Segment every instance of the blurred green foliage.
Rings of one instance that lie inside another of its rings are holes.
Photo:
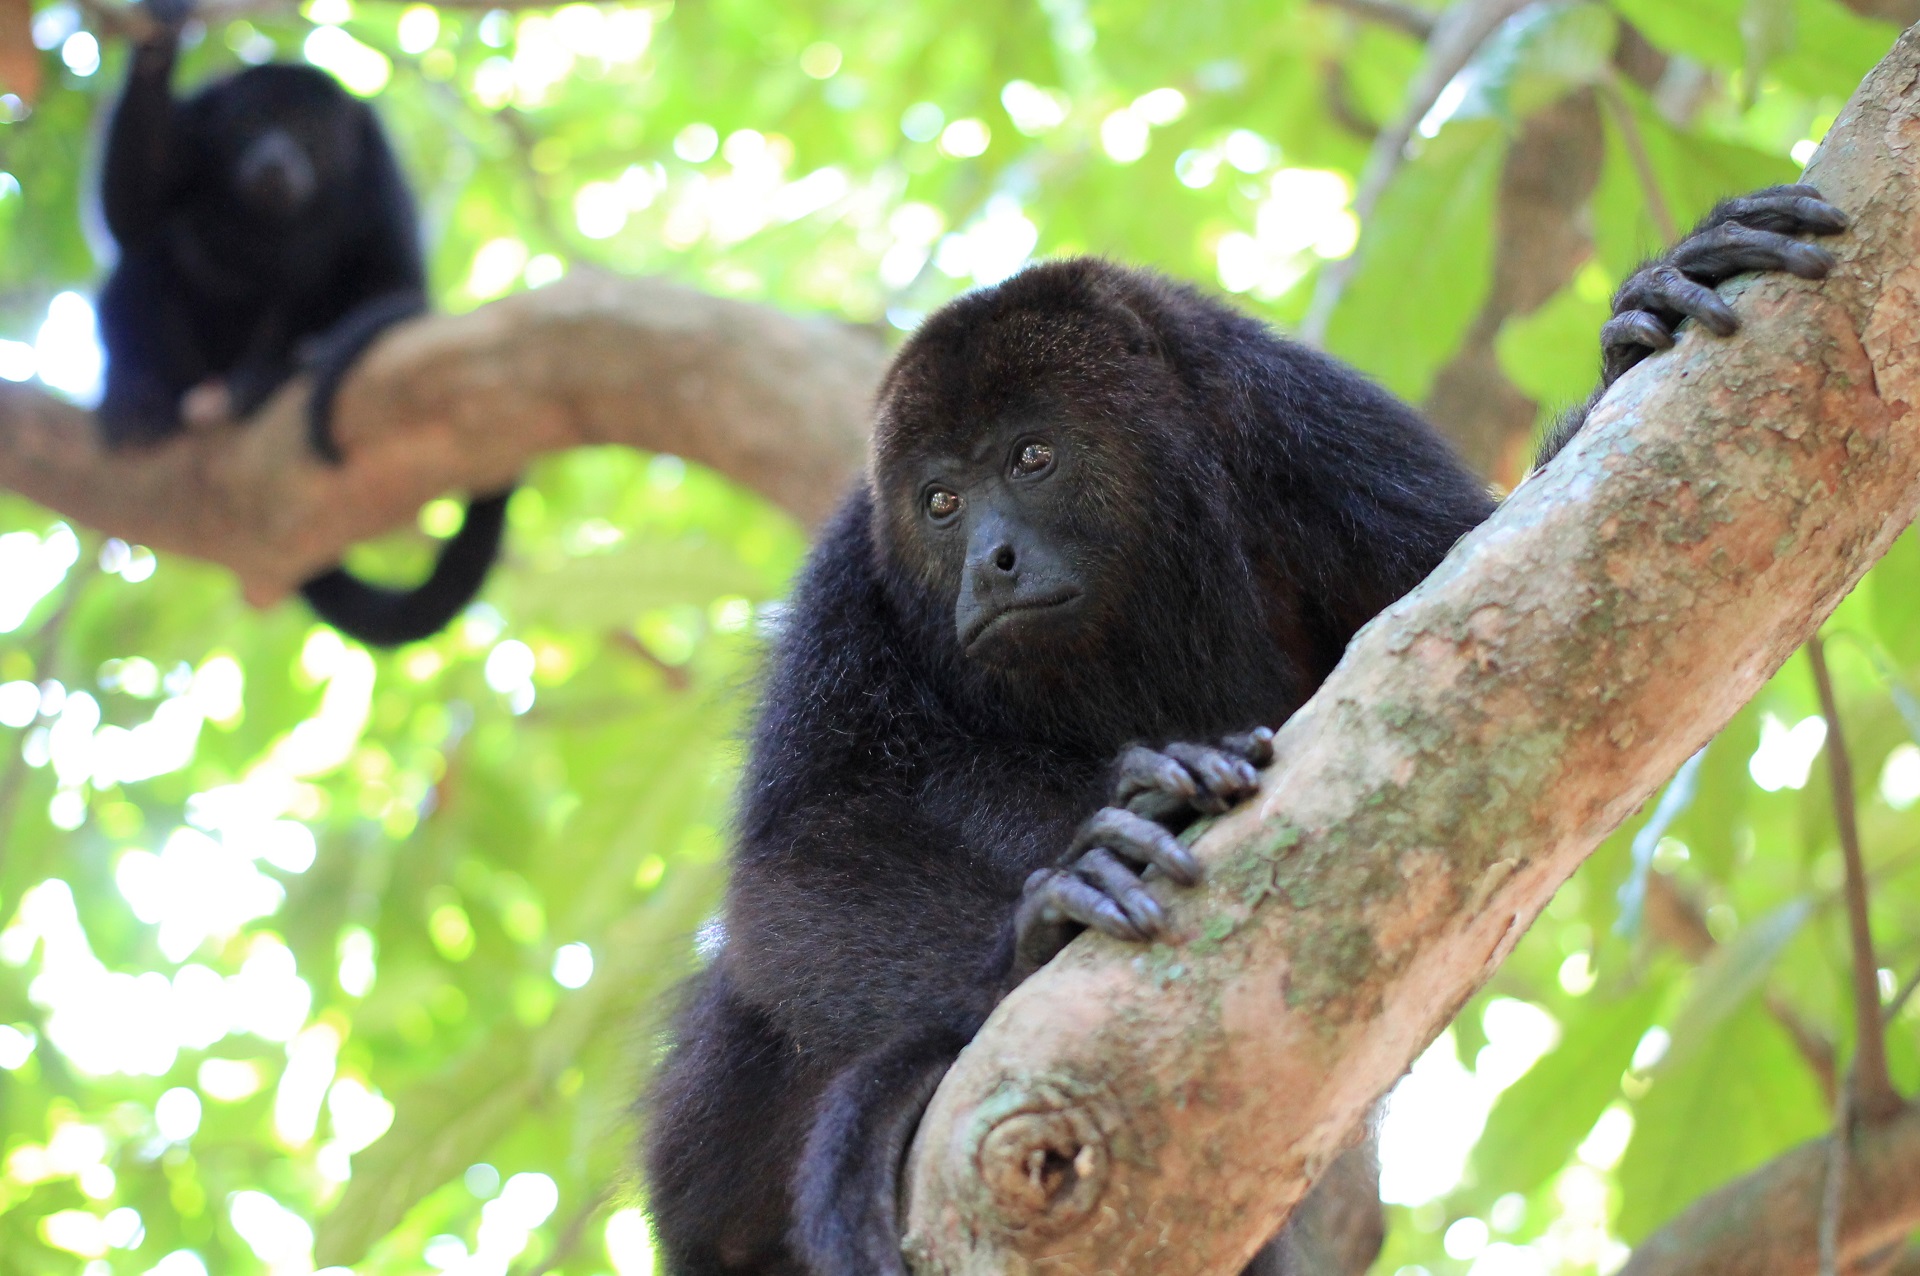
[[[251,613],[221,572],[70,528],[19,501],[0,503],[0,1274],[641,1273],[651,1263],[630,1165],[630,1105],[652,1058],[661,993],[695,961],[718,890],[740,729],[767,626],[804,547],[803,534],[753,495],[671,458],[592,450],[546,460],[512,504],[511,549],[482,602],[441,638],[377,656],[343,643],[292,605]],[[196,31],[184,78],[307,55],[377,99],[421,194],[440,303],[464,308],[575,269],[667,272],[709,290],[898,327],[1032,255],[1094,250],[1238,293],[1282,323],[1299,318],[1327,261],[1354,248],[1353,181],[1421,63],[1417,41],[1336,7],[1147,1],[772,3],[768,0],[482,12],[312,0],[301,17],[268,5]],[[1820,1130],[1830,1108],[1804,1040],[1824,1039],[1850,1057],[1841,874],[1813,691],[1797,660],[1646,810],[1596,854],[1413,1075],[1386,1131],[1394,1216],[1383,1272],[1482,1274],[1604,1269],[1701,1192]],[[1595,257],[1560,294],[1494,338],[1500,367],[1548,404],[1581,398],[1608,289],[1663,237],[1722,194],[1789,178],[1895,32],[1825,0],[1538,4],[1489,43],[1411,147],[1365,232],[1329,345],[1403,394],[1418,398],[1456,352],[1485,294],[1498,248],[1495,188],[1516,129],[1554,101],[1599,87],[1609,136],[1587,221]],[[1859,777],[1875,917],[1890,984],[1920,965],[1920,547],[1907,538],[1829,624],[1831,658]],[[81,8],[43,4],[35,18],[49,89],[32,108],[0,98],[0,335],[29,344],[60,292],[99,277],[80,192],[126,49],[93,35]],[[1611,69],[1624,23],[1672,57],[1666,76],[1687,89],[1685,110]],[[394,537],[355,554],[363,568],[405,573],[424,563],[427,533]],[[1890,1030],[1900,1084],[1920,1085],[1920,1018],[1911,1002]],[[57,333],[35,350],[0,343],[0,372],[63,358]],[[1714,946],[1673,943],[1675,901]]]

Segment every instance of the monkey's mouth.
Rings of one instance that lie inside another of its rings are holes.
[[[1017,625],[1038,614],[1072,611],[1083,595],[1079,589],[1067,587],[1054,593],[1037,598],[1013,601],[998,610],[979,616],[962,637],[963,650],[971,656],[989,639],[1012,625]]]

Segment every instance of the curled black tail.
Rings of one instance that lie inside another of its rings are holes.
[[[498,552],[504,528],[506,510],[512,488],[472,500],[460,529],[443,547],[428,579],[413,589],[395,589],[363,582],[338,566],[303,583],[301,593],[320,618],[352,638],[372,646],[390,647],[430,637],[445,627],[478,593]]]
[[[899,1174],[917,1124],[938,1083],[972,1034],[943,1027],[898,1039],[856,1061],[833,1079],[821,1100],[797,1173],[793,1240],[810,1270],[824,1276],[907,1276],[897,1215]]]

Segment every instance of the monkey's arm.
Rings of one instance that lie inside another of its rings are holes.
[[[764,1015],[741,1000],[724,972],[725,958],[696,980],[675,1022],[675,1044],[647,1093],[645,1160],[649,1205],[667,1276],[799,1275],[797,1267],[783,1265],[791,1212],[793,1174],[824,1077]]]
[[[115,107],[108,130],[101,178],[101,209],[107,227],[124,250],[158,232],[179,175],[171,143],[174,107],[170,83],[176,57],[179,31],[188,11],[185,5],[146,6],[157,23],[154,35],[134,45],[125,86]]]
[[[1808,185],[1787,185],[1721,201],[1677,246],[1632,274],[1613,298],[1613,315],[1601,331],[1602,371],[1599,386],[1586,403],[1566,413],[1548,432],[1535,462],[1535,469],[1549,462],[1578,432],[1594,406],[1619,377],[1642,360],[1675,344],[1674,330],[1688,318],[1723,338],[1738,330],[1739,319],[1713,289],[1739,274],[1783,270],[1804,279],[1823,280],[1836,264],[1829,252],[1794,237],[1834,235],[1846,229],[1847,217]]]

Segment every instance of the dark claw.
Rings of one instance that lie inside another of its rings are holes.
[[[1113,800],[1115,806],[1125,806],[1132,798],[1145,793],[1162,794],[1185,801],[1198,794],[1198,787],[1186,769],[1166,754],[1140,746],[1130,746],[1122,754],[1117,764]]]
[[[1014,983],[1052,959],[1082,928],[1091,928],[1119,939],[1140,942],[1149,937],[1135,927],[1123,910],[1095,886],[1066,870],[1042,868],[1029,876],[1014,918],[1015,950]]]
[[[1824,200],[1817,189],[1803,183],[1772,188],[1722,201],[1702,221],[1696,234],[1733,221],[1757,229],[1792,235],[1806,234],[1827,235],[1839,233],[1849,224],[1844,212]]]
[[[1095,848],[1105,848],[1136,864],[1157,866],[1178,884],[1189,887],[1199,880],[1199,867],[1189,851],[1161,824],[1124,808],[1106,807],[1095,813],[1078,830],[1068,850],[1069,860]]]
[[[1668,265],[1692,279],[1711,286],[1748,271],[1785,271],[1807,279],[1823,279],[1836,265],[1831,253],[1776,231],[1756,229],[1736,223],[1727,223],[1686,239],[1667,257]]]
[[[1273,731],[1263,727],[1224,738],[1216,745],[1176,743],[1157,750],[1132,745],[1122,755],[1116,767],[1112,805],[1126,807],[1151,818],[1166,818],[1185,810],[1217,815],[1254,790],[1258,782],[1257,769],[1271,762]]]
[[[1204,745],[1172,743],[1163,752],[1187,768],[1199,782],[1203,791],[1193,799],[1194,806],[1205,813],[1219,814],[1258,787],[1258,774],[1251,764],[1222,750]]]
[[[1219,745],[1223,750],[1236,754],[1259,769],[1271,764],[1274,754],[1274,732],[1270,727],[1260,726],[1248,732],[1226,736]]]
[[[1610,384],[1626,371],[1652,353],[1669,348],[1675,343],[1672,333],[1658,317],[1645,311],[1631,310],[1613,317],[1602,329],[1603,375],[1606,383]]]
[[[1159,905],[1146,890],[1137,873],[1106,848],[1096,847],[1087,851],[1073,866],[1074,872],[1091,883],[1120,907],[1136,932],[1148,938],[1164,932],[1165,916]]]
[[[1636,310],[1694,318],[1719,336],[1726,336],[1737,330],[1738,321],[1731,310],[1710,287],[1692,280],[1671,265],[1660,264],[1638,273],[1627,281],[1615,298],[1615,311]]]

